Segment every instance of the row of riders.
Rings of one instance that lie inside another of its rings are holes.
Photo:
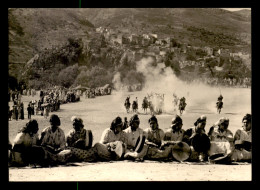
[[[151,115],[156,114],[160,114],[163,112],[164,102],[164,94],[151,93],[144,97],[142,104],[142,110],[143,108],[145,114],[147,114],[147,110],[148,108],[150,109],[150,113]],[[174,110],[175,112],[177,106],[180,113],[181,116],[184,110],[185,112],[186,105],[187,105],[185,96],[179,99],[175,93],[173,93],[173,103]],[[216,103],[217,112],[220,113],[222,108],[223,108],[223,96],[220,94]],[[131,112],[130,111],[131,104],[130,101],[130,96],[127,96],[125,101],[124,104],[127,113]],[[137,113],[138,111],[138,101],[136,96],[136,98],[132,104],[132,111],[133,113]]]
[[[39,129],[37,120],[31,120],[23,127],[19,131],[12,144],[9,142],[9,166],[23,166],[30,165],[35,167],[38,165],[42,167],[54,166],[71,162],[87,162],[124,160],[125,159],[139,161],[149,160],[172,161],[208,162],[212,163],[229,164],[233,162],[244,161],[251,162],[251,114],[246,114],[242,120],[243,126],[236,130],[235,135],[228,129],[229,123],[229,119],[224,117],[220,118],[216,123],[212,125],[207,134],[205,129],[207,118],[204,114],[195,120],[194,126],[186,130],[182,129],[183,121],[181,117],[177,115],[173,116],[170,126],[165,132],[159,127],[159,123],[156,116],[152,115],[148,121],[149,127],[143,130],[140,126],[140,120],[137,113],[130,118],[129,125],[124,130],[124,123],[119,116],[112,120],[111,125],[103,131],[100,141],[93,145],[93,136],[92,131],[84,128],[83,120],[73,115],[71,119],[73,128],[65,135],[61,125],[61,121],[58,115],[52,114],[50,117],[50,126],[44,128],[39,137],[38,130]]]

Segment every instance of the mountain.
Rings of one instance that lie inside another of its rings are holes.
[[[189,37],[193,34],[187,30],[192,27],[230,36],[235,36],[250,45],[251,33],[251,17],[248,17],[250,10],[232,12],[220,9],[208,8],[176,8],[172,9],[166,8],[98,8],[67,9],[47,8],[28,9],[30,8],[21,8],[17,9],[8,9],[9,31],[9,47],[10,51],[9,58],[9,62],[26,62],[41,50],[52,47],[65,42],[68,37],[79,37],[88,38],[88,32],[93,31],[94,27],[105,26],[120,30],[124,28],[133,33],[157,33],[159,37],[173,36],[185,42],[194,41]]]
[[[208,46],[215,49],[224,48],[230,49],[234,52],[245,52],[250,55],[251,49],[251,19],[248,10],[232,12],[226,10],[213,8],[79,8],[75,9],[69,8],[64,9],[52,8],[39,8],[35,9],[29,8],[13,8],[8,10],[8,26],[9,52],[8,56],[9,60],[9,74],[18,78],[22,70],[28,61],[36,55],[48,50],[49,54],[49,58],[55,59],[55,56],[50,55],[54,49],[63,56],[69,54],[71,58],[75,58],[74,54],[79,55],[81,50],[75,49],[72,51],[66,44],[73,39],[79,38],[85,41],[91,41],[90,46],[98,51],[100,50],[99,45],[103,41],[99,34],[96,33],[96,28],[101,27],[112,29],[117,33],[142,34],[153,33],[158,35],[158,38],[172,37],[180,44],[187,44],[191,46],[203,47]],[[88,59],[88,64],[98,64],[99,67],[107,68],[109,65],[105,67],[98,58],[92,56],[83,58],[83,62]],[[111,55],[111,62],[117,64],[117,59],[113,59],[116,57],[120,60],[118,52],[116,56]],[[91,54],[91,50],[86,48],[83,44],[83,52],[87,52]],[[47,63],[51,64],[52,60]]]
[[[248,21],[251,21],[251,10],[246,9],[242,9],[244,10],[234,11],[234,13],[239,15],[245,18],[248,18]]]
[[[38,53],[46,48],[50,48],[54,46],[58,46],[64,44],[67,40],[69,38],[81,37],[88,38],[88,31],[94,30],[94,25],[87,20],[84,19],[78,11],[71,9],[42,8],[32,9],[22,9],[9,9],[8,12],[9,34],[9,62],[14,63],[22,63],[26,62],[30,59],[37,53]]]

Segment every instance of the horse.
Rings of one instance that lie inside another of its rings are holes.
[[[147,109],[149,105],[149,104],[147,99],[144,99],[142,105],[142,107],[145,113],[147,114]]]
[[[182,115],[183,111],[184,111],[187,104],[183,101],[180,101],[179,106],[180,115]]]
[[[137,113],[138,107],[138,103],[135,101],[134,100],[132,104],[132,108],[133,114],[134,112]]]
[[[151,101],[149,101],[148,104],[148,106],[150,110],[150,114],[153,115],[154,115],[154,107]]]
[[[129,100],[129,99],[128,97],[125,101],[124,105],[126,109],[127,113],[129,113],[130,106],[131,104]]]
[[[216,104],[218,114],[219,113],[220,115],[221,110],[223,107],[223,102],[222,101],[218,101]]]

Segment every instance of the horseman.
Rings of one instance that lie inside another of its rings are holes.
[[[137,100],[134,100],[132,104],[132,106],[133,112],[137,112],[138,110],[138,104]]]
[[[218,110],[219,114],[222,107],[223,109],[223,103],[222,99],[223,101],[223,97],[220,93],[220,97],[219,95],[218,99],[216,103],[216,106]]]
[[[142,107],[147,114],[147,110],[149,103],[146,96],[145,96],[143,100]]]
[[[131,105],[130,100],[130,96],[128,96],[125,101],[124,105],[127,111],[128,114],[130,106]]]
[[[186,101],[185,97],[182,97],[180,100],[179,106],[180,114],[182,114],[182,113],[185,109],[186,105],[187,105],[185,101]]]

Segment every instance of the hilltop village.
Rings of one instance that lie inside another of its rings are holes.
[[[251,70],[251,55],[243,52],[235,52],[232,50],[219,47],[197,47],[184,43],[180,43],[173,36],[161,38],[156,34],[150,33],[137,34],[131,33],[126,30],[114,30],[109,28],[99,27],[90,35],[95,37],[88,40],[83,40],[85,48],[88,52],[91,52],[92,56],[99,57],[103,57],[116,56],[109,53],[112,48],[117,51],[121,55],[121,63],[123,59],[135,62],[139,61],[144,57],[152,57],[156,63],[160,63],[164,62],[166,66],[170,66],[179,72],[180,69],[182,73],[195,73],[201,76],[197,76],[198,80],[212,84],[216,84],[220,82],[225,85],[243,85],[243,83],[250,83],[250,79],[249,72],[245,72],[243,75],[237,76],[236,69],[238,67],[244,66],[247,71]],[[184,80],[189,80],[189,78],[184,78]]]

